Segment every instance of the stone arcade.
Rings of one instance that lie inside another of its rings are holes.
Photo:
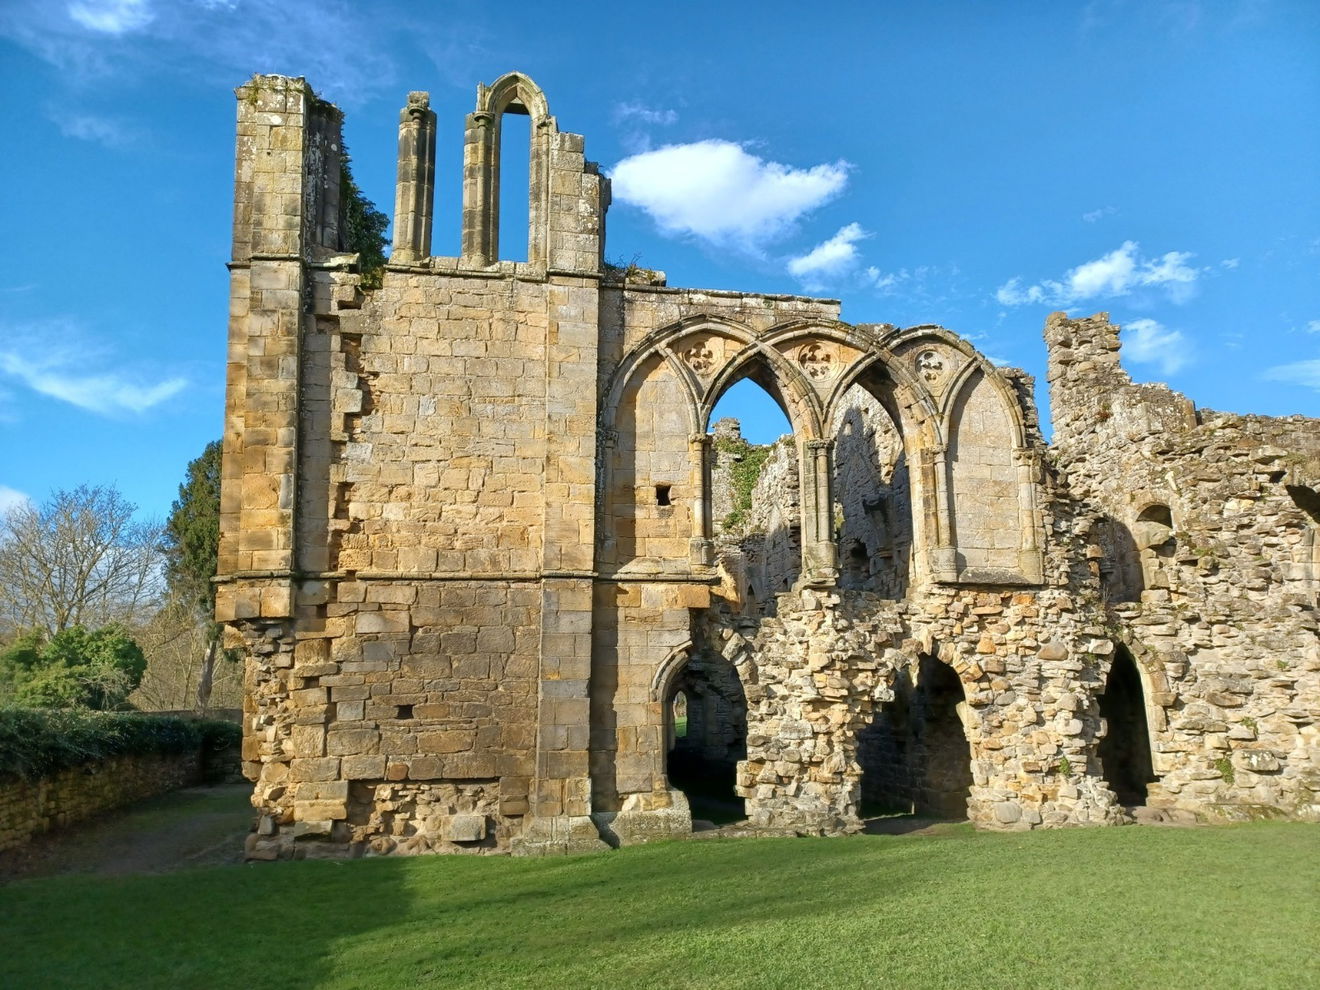
[[[479,90],[465,129],[461,257],[430,255],[437,119],[426,93],[411,93],[401,114],[393,253],[380,288],[366,289],[339,236],[340,113],[300,79],[258,75],[240,89],[218,617],[247,659],[245,762],[261,819],[248,851],[255,857],[435,851],[558,853],[689,833],[689,798],[670,781],[671,761],[726,774],[751,831],[831,835],[859,830],[862,801],[967,817],[979,826],[1003,829],[1262,815],[1320,819],[1320,423],[1201,411],[1162,385],[1134,385],[1119,365],[1119,332],[1104,316],[1046,321],[1054,442],[1042,442],[1029,375],[993,366],[964,340],[941,328],[840,323],[837,301],[667,287],[662,274],[602,262],[609,185],[528,78],[514,72]],[[499,260],[500,122],[510,112],[531,117],[528,261]],[[794,433],[768,451],[743,445],[733,424],[708,422],[717,399],[742,378],[758,382],[785,409]],[[749,455],[765,459],[754,488],[730,483],[731,472]]]

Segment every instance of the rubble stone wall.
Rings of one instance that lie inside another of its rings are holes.
[[[1158,802],[1202,814],[1320,816],[1320,591],[1309,563],[1318,521],[1307,509],[1320,489],[1320,426],[1300,416],[1277,419],[1203,411],[1163,385],[1134,385],[1118,363],[1119,331],[1103,314],[1075,321],[1054,313],[1046,327],[1058,463],[1073,491],[1095,507],[1100,518],[1090,553],[1108,588],[1130,592],[1109,596],[1104,621],[1135,656],[1147,690]]]
[[[90,765],[69,768],[35,781],[18,778],[7,778],[0,782],[0,851],[22,846],[37,834],[73,825],[140,800],[201,782],[203,770],[201,752],[177,754],[145,754],[115,757]]]

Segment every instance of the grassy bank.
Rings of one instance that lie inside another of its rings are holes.
[[[945,837],[868,836],[836,840],[720,840],[662,844],[585,857],[537,860],[437,858],[275,864],[118,879],[58,878],[18,882],[0,890],[0,986],[323,987],[511,986],[563,987],[1151,987],[1314,986],[1320,925],[1320,827],[1262,824],[1210,829],[1121,828],[1000,835],[962,832]]]

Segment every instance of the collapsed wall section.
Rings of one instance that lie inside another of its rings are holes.
[[[1267,418],[1204,411],[1163,385],[1134,384],[1118,363],[1120,332],[1103,313],[1079,320],[1053,313],[1046,326],[1057,461],[1073,491],[1096,508],[1089,552],[1106,596],[1106,619],[1142,670],[1153,736],[1154,802],[1206,814],[1320,817],[1320,624],[1320,582],[1314,565],[1320,480],[1320,422],[1302,417]]]

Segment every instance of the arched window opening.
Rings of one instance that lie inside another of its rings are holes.
[[[901,599],[907,592],[912,542],[912,496],[902,435],[883,405],[872,393],[859,385],[849,390],[834,417],[834,513],[836,536],[840,550],[840,584],[841,588],[872,591],[890,599]]]
[[[858,758],[862,773],[863,816],[906,814],[959,820],[966,819],[968,794],[972,783],[970,749],[958,707],[966,702],[962,683],[952,668],[933,657],[924,655],[915,667],[899,671],[894,682],[894,699],[884,705],[858,737]]]
[[[735,792],[737,762],[746,758],[747,702],[738,675],[732,664],[720,655],[695,655],[677,676],[673,694],[668,705],[670,748],[666,759],[669,785],[683,791],[688,800],[694,820],[722,824],[740,820],[745,817],[744,801]]]
[[[788,416],[784,408],[766,389],[748,376],[738,380],[725,391],[713,408],[709,421],[716,426],[715,432],[718,437],[718,424],[723,420],[732,419],[740,431],[739,435],[750,444],[769,445],[782,436],[793,432]]]
[[[748,376],[731,385],[718,400],[710,416],[713,427],[710,493],[712,529],[721,565],[749,588],[788,590],[801,573],[801,545],[799,467],[796,444],[791,439],[792,430],[782,402],[754,379]],[[775,605],[773,593],[762,603],[749,593],[743,603],[745,610],[774,612]]]
[[[1100,714],[1105,724],[1105,730],[1098,747],[1102,773],[1110,788],[1116,795],[1119,803],[1126,806],[1138,806],[1146,804],[1148,784],[1157,779],[1153,771],[1145,704],[1140,676],[1130,652],[1120,644],[1116,649],[1104,692],[1099,699]]]
[[[526,110],[515,102],[500,116],[495,175],[498,190],[497,205],[499,259],[518,262],[529,261],[530,225],[531,119]]]

